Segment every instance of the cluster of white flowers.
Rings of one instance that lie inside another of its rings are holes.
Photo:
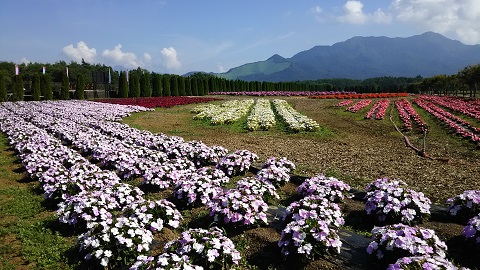
[[[271,107],[270,101],[267,99],[257,99],[247,119],[247,129],[251,131],[260,130],[268,130],[276,124],[275,115]]]
[[[254,103],[254,99],[247,99],[243,100],[231,100],[224,103],[220,105],[199,105],[191,111],[198,113],[194,117],[194,119],[210,119],[210,124],[215,125],[233,123],[242,117],[246,116],[250,109]]]
[[[282,120],[287,124],[288,128],[294,132],[307,131],[314,131],[318,130],[319,126],[317,122],[300,113],[293,108],[287,101],[278,99],[272,100],[276,112]]]

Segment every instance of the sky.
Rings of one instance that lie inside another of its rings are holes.
[[[18,63],[53,63],[62,60],[68,63],[85,61],[92,64],[104,64],[124,70],[140,67],[157,73],[182,74],[193,71],[199,71],[220,73],[243,64],[266,60],[276,53],[287,58],[318,45],[330,45],[357,36],[407,37],[433,31],[466,44],[480,44],[480,0],[370,0],[354,1],[332,0],[315,1],[311,0],[247,0],[239,1],[217,0],[19,0],[12,1],[0,0],[0,60]]]

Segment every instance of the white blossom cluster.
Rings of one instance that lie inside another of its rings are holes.
[[[317,122],[300,113],[293,108],[287,101],[279,99],[274,99],[273,102],[274,108],[278,116],[287,124],[288,128],[294,132],[307,131],[314,131],[318,130],[319,126]]]

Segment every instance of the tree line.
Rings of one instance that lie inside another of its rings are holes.
[[[60,61],[53,64],[32,63],[19,65],[20,75],[15,75],[15,64],[11,62],[0,62],[0,101],[10,100],[14,101],[26,99],[25,91],[29,93],[28,97],[33,100],[68,99],[72,98],[79,99],[87,98],[85,90],[92,90],[95,86],[92,74],[96,72],[104,72],[104,82],[99,85],[99,90],[106,91],[110,97],[187,96],[200,96],[215,92],[304,91],[332,91],[366,93],[400,92],[468,96],[475,97],[480,81],[480,65],[469,66],[453,75],[437,75],[426,79],[419,76],[414,78],[404,77],[381,77],[362,80],[344,79],[323,79],[308,81],[282,82],[270,82],[231,80],[220,78],[212,74],[198,72],[188,76],[182,76],[174,74],[160,74],[140,68],[128,71],[115,71],[109,66],[85,63],[82,59],[82,63]]]

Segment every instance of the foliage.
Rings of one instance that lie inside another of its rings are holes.
[[[32,87],[32,96],[34,101],[39,101],[40,99],[41,93],[40,82],[41,78],[39,74],[35,74],[33,78]]]
[[[7,99],[7,93],[5,81],[5,78],[3,74],[0,74],[0,102],[8,100]]]
[[[64,73],[62,78],[62,84],[61,88],[60,99],[65,100],[71,99],[70,98],[70,94],[69,92],[70,88],[69,77]]]
[[[118,96],[121,98],[127,98],[128,96],[129,91],[128,90],[128,84],[126,76],[126,72],[122,71],[121,70],[120,75],[119,81]]]
[[[79,74],[77,77],[77,81],[75,93],[74,94],[76,99],[78,99],[83,100],[85,97],[85,83],[84,78],[82,74]]]

